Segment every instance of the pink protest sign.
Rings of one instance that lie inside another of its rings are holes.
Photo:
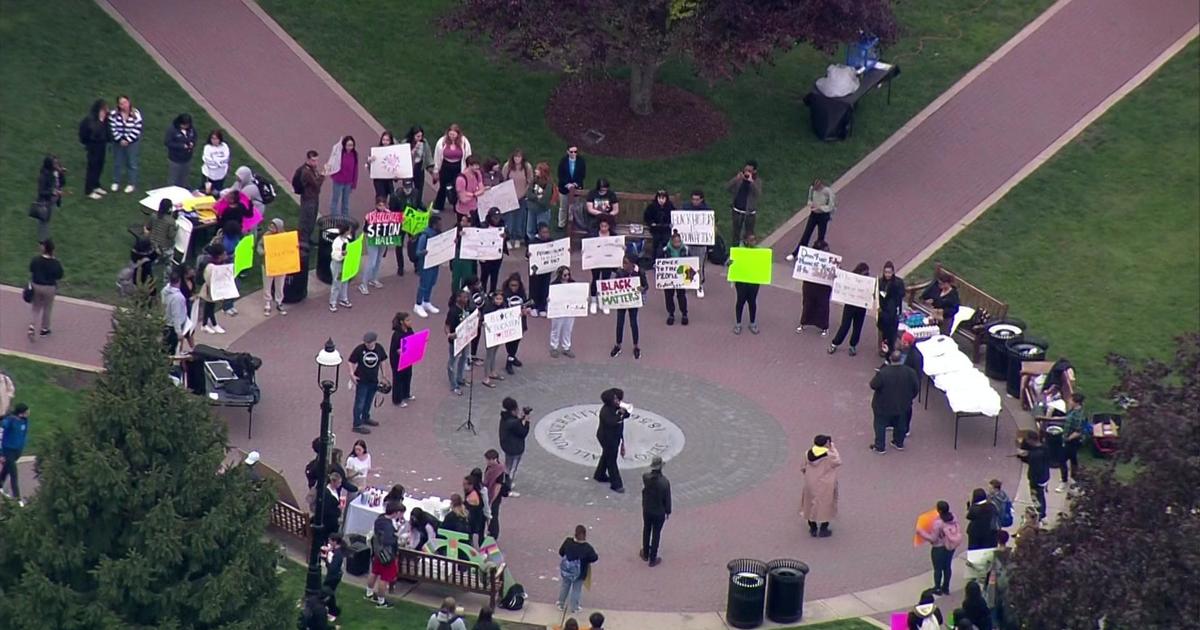
[[[890,621],[890,630],[908,630],[907,612],[893,612]]]
[[[397,369],[400,370],[410,367],[421,361],[424,356],[429,336],[429,329],[424,329],[402,339],[400,344],[398,365]]]

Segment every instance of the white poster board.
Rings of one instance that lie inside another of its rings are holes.
[[[477,199],[478,204],[477,211],[481,222],[485,221],[488,211],[494,207],[499,209],[502,214],[517,210],[519,206],[519,201],[516,193],[515,184],[512,180],[507,180],[484,191]]]
[[[461,354],[464,349],[468,348],[473,340],[478,336],[480,320],[480,311],[477,309],[473,311],[458,324],[455,329],[455,337],[453,341],[454,354],[457,356]]]
[[[139,204],[153,211],[157,211],[162,199],[167,199],[171,200],[173,205],[177,207],[181,205],[184,201],[193,197],[193,194],[186,188],[175,186],[169,186],[146,191],[146,197],[139,202]]]
[[[515,306],[497,310],[483,316],[483,325],[485,333],[485,343],[487,348],[492,348],[523,337],[521,312],[522,306]]]
[[[330,152],[325,165],[325,176],[331,176],[339,172],[341,167],[342,140],[339,138],[334,144]]]
[[[562,266],[570,266],[570,239],[565,237],[548,243],[536,243],[530,242],[528,246],[529,260],[529,272],[533,275],[552,273]]]
[[[586,282],[567,283],[555,284],[549,287],[548,305],[547,317],[551,319],[567,317],[586,317],[588,313],[588,306],[590,290],[590,285]]]
[[[832,253],[801,246],[799,250],[796,259],[792,277],[801,280],[830,286],[834,285],[843,257]]]
[[[223,264],[221,265],[209,265],[212,270],[209,281],[210,285],[209,290],[213,302],[222,301],[228,299],[235,299],[240,297],[234,277],[234,264]]]
[[[370,179],[407,179],[412,178],[412,161],[411,148],[408,143],[385,146],[371,147],[370,154],[373,159],[370,164]]]
[[[640,308],[643,304],[640,278],[636,276],[618,278],[602,279],[597,281],[597,292],[600,306],[611,309],[623,309]]]
[[[180,253],[181,259],[186,257],[193,229],[193,225],[191,221],[186,218],[181,216],[177,216],[175,221],[177,229],[174,242],[174,249]]]
[[[655,261],[655,289],[679,289],[698,290],[700,285],[699,271],[700,267],[700,259],[696,257],[680,257],[676,258],[660,258]]]
[[[503,249],[504,233],[502,228],[464,228],[462,231],[460,252],[461,258],[469,260],[489,261],[502,259]]]
[[[454,257],[457,233],[453,228],[427,239],[426,254],[424,260],[424,269],[428,269],[449,261]]]
[[[600,268],[605,269],[620,268],[625,254],[625,236],[610,236],[602,237],[585,238],[581,240],[582,269],[586,270]]]
[[[838,269],[836,273],[836,279],[832,287],[830,299],[834,302],[871,309],[875,306],[876,286],[875,278]]]
[[[711,246],[715,245],[715,213],[710,210],[677,210],[671,212],[671,222],[672,230],[679,233],[684,244],[690,245]]]

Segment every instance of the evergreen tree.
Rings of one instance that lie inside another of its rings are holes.
[[[213,419],[205,402],[173,384],[168,377],[169,362],[162,348],[162,317],[158,306],[144,293],[115,310],[111,334],[104,351],[105,372],[98,379],[75,426],[53,436],[38,458],[39,491],[27,507],[0,506],[0,618],[5,628],[108,629],[258,629],[292,627],[295,616],[274,572],[278,554],[264,536],[273,492],[253,483],[240,467],[221,474],[227,440],[225,426]]]

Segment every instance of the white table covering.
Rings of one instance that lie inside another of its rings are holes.
[[[356,534],[366,536],[371,533],[375,519],[384,512],[384,505],[372,506],[367,504],[367,494],[362,494],[347,506],[347,511],[344,531],[345,535]],[[408,514],[415,508],[420,508],[424,511],[433,515],[439,520],[443,520],[450,507],[450,501],[432,496],[422,499],[406,496],[403,501]]]
[[[1002,408],[999,394],[992,388],[989,380],[970,360],[950,337],[939,335],[915,345],[922,354],[925,372],[939,390],[945,392],[950,408],[957,414],[979,414],[992,417],[997,416]]]

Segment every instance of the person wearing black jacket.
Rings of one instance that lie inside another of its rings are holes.
[[[100,199],[106,192],[100,183],[100,179],[104,164],[107,145],[110,140],[110,136],[107,120],[109,110],[106,103],[103,99],[97,99],[92,105],[88,115],[80,121],[78,132],[79,140],[85,149],[87,166],[85,173],[84,189],[90,199]]]
[[[885,356],[896,348],[896,342],[901,314],[906,290],[903,279],[895,275],[895,268],[892,261],[888,261],[884,264],[882,276],[878,279],[877,290],[879,308],[877,318],[877,326],[880,338],[880,356]]]
[[[373,524],[371,574],[367,583],[368,597],[373,600],[377,607],[384,608],[390,607],[383,593],[387,585],[396,581],[398,572],[398,556],[399,544],[396,523],[403,520],[405,516],[403,503],[396,501],[385,503],[384,513],[377,516]],[[388,562],[381,561],[385,556]]]
[[[47,336],[51,334],[50,324],[53,307],[57,292],[57,285],[64,275],[63,265],[55,256],[55,243],[50,239],[45,239],[40,244],[40,254],[31,259],[29,266],[29,286],[32,290],[31,303],[31,317],[27,332],[30,340],[34,340],[36,327],[40,323],[40,336]]]
[[[567,153],[559,162],[557,166],[557,186],[560,197],[558,219],[558,226],[561,230],[567,226],[571,192],[577,189],[583,188],[587,173],[586,161],[579,152],[578,146],[574,145],[568,147]]]
[[[615,344],[610,352],[610,357],[614,358],[620,354],[623,340],[625,322],[628,317],[634,349],[633,354],[635,359],[640,359],[641,355],[639,344],[640,334],[638,322],[638,316],[640,308],[635,307],[617,309]],[[635,277],[639,279],[641,292],[644,296],[648,289],[647,277],[643,270],[638,266],[635,259],[632,255],[626,254],[623,260],[622,268],[613,274],[612,278],[624,278]]]
[[[394,317],[392,323],[392,334],[389,348],[392,349],[389,358],[393,374],[392,403],[400,407],[407,407],[408,401],[414,398],[411,393],[413,367],[409,366],[398,370],[399,361],[401,357],[403,340],[414,334],[408,312],[397,312]]]
[[[669,480],[662,473],[663,459],[656,455],[651,460],[650,470],[643,474],[642,507],[643,519],[642,547],[639,555],[643,561],[647,561],[652,568],[660,563],[658,555],[662,529],[671,512],[671,488]]]
[[[330,534],[339,530],[341,513],[340,496],[342,485],[343,477],[334,470],[327,475],[328,484],[320,491],[317,508],[322,519],[320,528],[314,527],[313,535],[318,539],[319,547],[325,545]]]
[[[874,442],[870,445],[871,450],[881,454],[886,452],[885,440],[887,427],[893,427],[893,436],[892,445],[898,450],[903,450],[912,403],[919,391],[919,381],[917,373],[911,368],[901,364],[900,352],[896,351],[890,354],[888,364],[878,370],[870,382],[870,386],[874,393],[872,400],[872,407],[874,418]]]
[[[644,223],[651,233],[653,241],[651,258],[656,259],[661,256],[671,236],[671,214],[675,208],[666,190],[661,189],[656,192],[655,199],[646,206],[643,216]]]
[[[38,220],[38,240],[43,241],[49,238],[49,224],[54,209],[61,207],[66,170],[61,165],[56,156],[49,154],[44,157],[42,166],[38,174],[36,202],[40,215],[32,217]]]
[[[408,208],[424,212],[424,205],[420,197],[421,192],[414,184],[414,179],[401,179],[399,185],[388,198],[388,207],[391,212],[404,212]],[[405,263],[406,253],[405,240],[413,241],[416,237],[400,231],[399,239],[394,248],[398,276],[405,276]],[[414,269],[419,273],[420,269]]]
[[[168,162],[168,169],[167,186],[189,187],[187,181],[194,150],[197,135],[190,114],[180,113],[173,121],[171,127],[167,129],[164,138],[164,144],[167,148]]]
[[[995,506],[989,501],[986,491],[981,488],[975,488],[972,493],[972,497],[967,507],[967,549],[994,549],[997,545],[997,530],[995,526],[997,519]]]
[[[586,541],[587,535],[587,528],[583,525],[576,525],[573,538],[566,538],[560,546],[559,552],[560,558],[568,563],[578,563],[578,574],[572,580],[563,576],[557,603],[560,610],[566,609],[573,613],[580,610],[580,598],[582,587],[588,576],[591,564],[598,562],[598,555],[592,546]]]
[[[599,412],[599,421],[596,436],[602,448],[600,460],[592,478],[599,483],[609,483],[613,492],[624,493],[623,483],[619,471],[617,459],[618,453],[624,457],[625,449],[623,437],[624,420],[629,417],[629,412],[623,405],[623,390],[616,388],[611,388],[601,393],[602,406]]]
[[[336,591],[343,577],[343,571],[346,548],[346,543],[340,532],[335,532],[329,535],[328,548],[321,550],[327,554],[326,562],[327,568],[322,584],[321,592],[324,598],[324,602],[331,620],[335,620],[342,613],[336,599]]]
[[[1019,448],[1017,455],[1027,466],[1027,477],[1030,489],[1036,501],[1039,517],[1044,520],[1047,516],[1046,491],[1050,479],[1051,457],[1049,450],[1036,432],[1030,432],[1023,437],[1019,438],[1018,444]]]
[[[526,441],[530,428],[528,417],[528,408],[518,415],[519,406],[516,400],[507,396],[502,402],[502,411],[499,423],[499,441],[501,450],[505,456],[504,464],[511,481],[510,488],[515,490],[515,486],[518,469],[525,450]],[[511,491],[509,497],[519,497],[518,493]]]
[[[844,304],[841,322],[828,351],[829,354],[834,354],[849,332],[849,354],[854,357],[857,353],[857,346],[859,342],[866,313],[866,308],[850,304]],[[861,275],[868,275],[870,271],[867,263],[861,262],[854,268],[853,273]]]

